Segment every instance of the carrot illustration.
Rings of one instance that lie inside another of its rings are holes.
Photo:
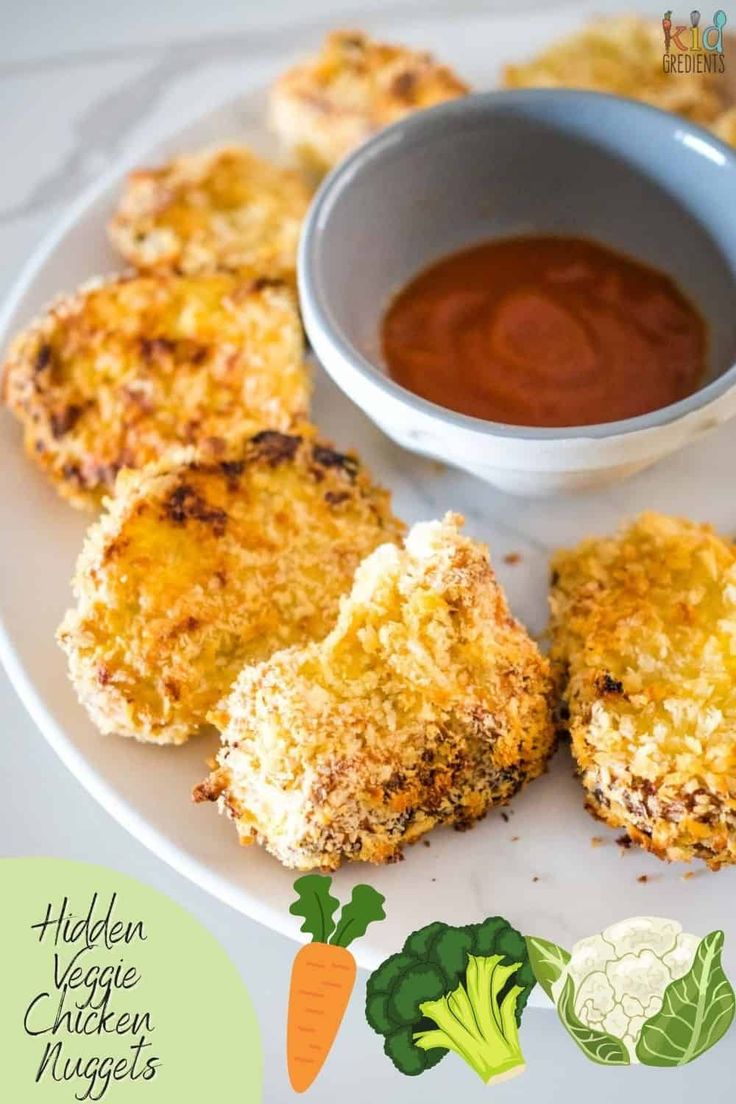
[[[663,32],[664,30],[665,50],[669,54],[671,37],[671,28],[672,24],[671,20],[672,10],[666,10],[662,20]]]
[[[333,917],[340,902],[329,894],[332,878],[319,875],[305,875],[296,880],[293,887],[299,896],[288,911],[305,918],[300,930],[312,934],[312,941],[300,949],[294,960],[290,988],[287,1029],[287,1063],[290,1082],[295,1092],[301,1093],[309,1088],[323,1067],[337,1034],[349,1002],[356,978],[356,962],[347,945],[364,934],[370,922],[385,919],[383,896],[367,884],[354,887],[350,902],[345,905],[336,923]]]

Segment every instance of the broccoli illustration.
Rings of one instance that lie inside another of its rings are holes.
[[[523,936],[499,916],[477,924],[457,928],[437,921],[409,935],[401,952],[388,957],[367,982],[366,1017],[371,1028],[385,1037],[384,1052],[401,1072],[412,1077],[434,1066],[451,1050],[461,1057],[487,1084],[520,1074],[525,1068],[518,1035],[521,1016],[535,982]]]

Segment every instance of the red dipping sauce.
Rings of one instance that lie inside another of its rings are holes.
[[[382,326],[383,353],[391,376],[409,390],[448,409],[502,423],[539,427],[582,426],[619,420],[656,410],[691,394],[700,385],[706,370],[707,334],[703,318],[668,276],[594,242],[568,237],[523,237],[488,242],[442,259],[413,279],[390,304]]]

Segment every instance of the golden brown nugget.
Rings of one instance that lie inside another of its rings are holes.
[[[127,261],[141,270],[174,271],[188,275],[227,271],[243,276],[281,278],[295,284],[296,253],[301,225],[311,199],[311,190],[296,172],[270,164],[244,147],[228,147],[177,158],[156,169],[138,169],[129,175],[124,193],[108,228],[111,241]]]
[[[663,65],[664,43],[661,23],[630,15],[599,20],[548,47],[531,61],[505,66],[502,83],[507,87],[572,88],[613,94],[639,100],[705,124],[712,122],[724,107],[725,85],[714,73],[667,73]]]
[[[3,372],[2,397],[23,424],[26,451],[50,476],[62,496],[78,507],[94,507],[110,489],[120,468],[137,468],[158,458],[174,447],[248,435],[262,427],[289,430],[306,420],[311,386],[304,360],[303,334],[294,293],[281,282],[241,280],[231,275],[192,277],[154,275],[121,277],[88,286],[55,302],[44,316],[16,338],[9,350]]]
[[[343,600],[337,624],[322,642],[280,651],[264,663],[243,670],[227,699],[210,715],[224,738],[217,771],[194,792],[197,800],[216,800],[234,821],[242,843],[262,842],[286,867],[336,869],[344,859],[383,862],[399,859],[402,848],[438,825],[470,826],[494,805],[507,802],[521,786],[543,772],[554,743],[549,706],[551,683],[548,664],[522,626],[512,617],[489,562],[487,546],[460,534],[461,517],[448,514],[443,521],[414,525],[403,548],[384,544],[359,566],[351,594]]]
[[[349,588],[357,563],[377,545],[398,538],[404,529],[391,513],[388,494],[373,484],[356,458],[313,440],[270,431],[259,433],[225,459],[206,459],[192,450],[136,472],[122,472],[104,515],[91,527],[77,565],[74,587],[76,607],[67,614],[57,636],[69,659],[70,676],[81,701],[101,732],[125,735],[160,744],[180,744],[204,724],[208,712],[226,692],[245,663],[263,660],[278,648],[320,637],[335,623],[340,595]]]
[[[437,62],[430,54],[375,41],[361,31],[334,31],[327,36],[318,55],[286,72],[276,83],[271,91],[270,112],[272,126],[282,141],[311,170],[323,174],[373,133],[415,111],[467,94],[469,88],[449,68]]]
[[[711,127],[714,134],[723,141],[731,145],[736,146],[736,106],[731,108],[719,115]]]
[[[736,550],[707,526],[648,512],[615,537],[587,540],[573,550],[558,553],[553,560],[551,606],[554,661],[560,675],[564,703],[568,709],[573,748],[591,812],[661,858],[675,860],[703,859],[712,869],[736,861]]]

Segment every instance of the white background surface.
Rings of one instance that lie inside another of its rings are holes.
[[[352,21],[369,27],[388,11],[432,13],[434,3],[373,4],[370,17],[362,4],[287,3],[183,2],[71,2],[0,0],[0,128],[4,168],[0,178],[0,295],[8,290],[27,255],[75,194],[109,164],[187,117],[237,90],[246,56],[275,50],[272,27],[284,26],[283,41],[298,43],[300,35],[316,36],[296,25],[318,21],[320,28]],[[101,863],[125,871],[167,893],[200,918],[223,943],[239,967],[257,1008],[265,1053],[265,1101],[293,1101],[283,1070],[285,1004],[293,945],[230,911],[184,881],[138,845],[101,810],[59,763],[22,710],[4,676],[0,675],[0,776],[4,782],[0,818],[0,855],[49,854]],[[380,1042],[362,1021],[362,976],[343,1030],[326,1069],[308,1099],[334,1102],[348,1094],[356,1104],[381,1096],[401,1102],[446,1100],[453,1092],[470,1102],[492,1095],[504,1101],[614,1100],[625,1094],[632,1103],[651,1099],[720,1101],[733,1096],[729,1077],[736,1045],[734,1034],[694,1066],[678,1071],[598,1069],[579,1056],[550,1012],[532,1010],[525,1015],[523,1039],[529,1069],[523,1078],[491,1091],[481,1087],[461,1063],[450,1057],[436,1070],[415,1081],[400,1077],[380,1053]],[[203,981],[198,993],[196,971],[191,971],[193,1000],[215,1000]],[[535,20],[530,5],[518,5],[520,19]],[[453,5],[481,12],[491,4]],[[238,1100],[234,1086],[222,1087],[229,1100]],[[12,532],[0,535],[2,543],[13,540]]]

